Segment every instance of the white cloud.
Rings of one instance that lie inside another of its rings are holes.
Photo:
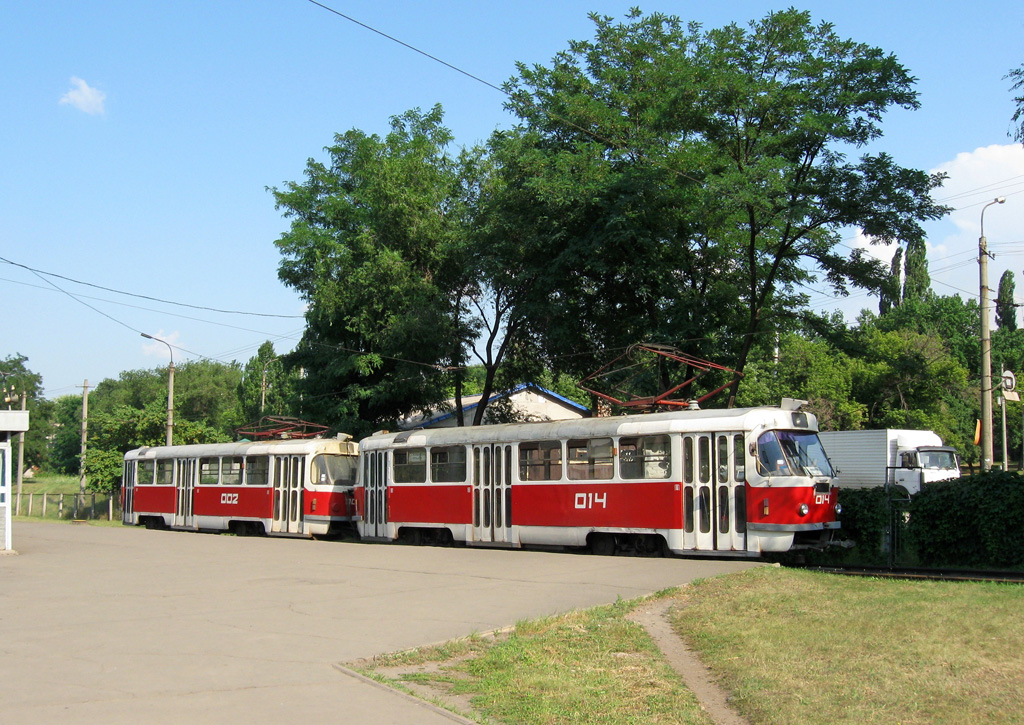
[[[161,329],[158,333],[151,336],[156,339],[147,339],[142,344],[142,351],[145,356],[154,356],[169,361],[171,352],[167,345],[176,346],[180,337],[180,332],[176,331],[169,333],[165,333]]]
[[[84,80],[73,76],[70,81],[74,87],[61,97],[59,103],[69,105],[91,115],[102,115],[104,111],[104,102],[107,95],[100,90],[90,87]]]
[[[959,294],[966,298],[979,296],[978,261],[982,213],[984,209],[984,230],[989,250],[995,257],[989,264],[989,287],[996,290],[1001,274],[1009,269],[1019,276],[1024,270],[1024,147],[1018,144],[981,147],[971,152],[964,152],[933,170],[946,173],[949,178],[934,195],[937,201],[955,209],[942,221],[927,225],[929,241],[929,266],[935,292],[940,295]],[[1005,197],[1005,203],[985,207],[998,197]],[[1020,298],[1024,281],[1017,279],[1017,290]]]

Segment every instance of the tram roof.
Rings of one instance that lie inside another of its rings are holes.
[[[804,423],[795,423],[793,410],[766,406],[751,408],[684,410],[656,413],[570,420],[502,424],[468,427],[425,429],[378,433],[360,440],[360,448],[376,448],[394,445],[450,445],[505,441],[542,440],[595,436],[651,435],[661,433],[744,431],[760,428],[807,429],[816,431],[816,419],[811,413],[799,413]]]
[[[358,450],[354,441],[335,438],[302,439],[230,442],[226,443],[142,447],[128,451],[125,455],[125,460],[165,458],[195,458],[200,457],[287,454],[304,454],[314,452],[322,452],[355,454]]]

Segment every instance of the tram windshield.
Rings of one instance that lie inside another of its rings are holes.
[[[356,456],[331,454],[322,454],[314,457],[312,464],[313,484],[350,485],[354,485],[356,476],[357,460]]]
[[[834,476],[832,468],[816,433],[808,431],[785,431],[781,430],[764,432],[757,440],[759,472],[767,476],[775,475]]]

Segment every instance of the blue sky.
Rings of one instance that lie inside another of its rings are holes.
[[[142,331],[173,343],[175,364],[198,357],[245,362],[267,338],[284,353],[301,335],[303,303],[276,279],[279,256],[273,242],[288,227],[265,187],[300,179],[308,157],[323,159],[334,134],[352,128],[384,133],[392,115],[441,103],[458,145],[474,144],[511,122],[500,93],[304,0],[193,1],[189,0],[103,1],[6,0],[0,14],[0,132],[0,258],[0,293],[8,312],[0,355],[26,354],[30,368],[43,375],[46,397],[77,393],[85,378],[92,386],[125,370],[166,366],[168,348],[140,337]],[[833,24],[840,35],[893,52],[918,80],[921,110],[892,112],[884,121],[885,137],[870,150],[890,152],[904,166],[951,173],[945,189],[936,194],[959,210],[928,228],[933,287],[940,294],[978,295],[977,247],[980,210],[997,194],[1008,201],[985,212],[985,233],[996,256],[989,269],[993,288],[1005,268],[1024,275],[1024,150],[1007,136],[1014,105],[1005,73],[1024,63],[1024,5],[983,2],[807,2],[796,5]],[[323,3],[498,86],[514,73],[514,62],[546,63],[572,39],[591,38],[590,10],[620,18],[634,2],[405,2],[361,1]],[[660,11],[712,27],[755,19],[789,3],[727,2],[651,2],[640,6],[646,12]],[[851,319],[862,306],[877,309],[877,300],[859,294],[843,302],[813,291],[815,305],[842,308]],[[192,305],[197,309],[121,295],[97,286]],[[863,244],[852,230],[847,243]]]

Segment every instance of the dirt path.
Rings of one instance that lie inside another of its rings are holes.
[[[717,725],[747,725],[747,721],[738,715],[728,703],[728,696],[718,685],[696,655],[674,631],[667,618],[667,614],[674,602],[670,597],[645,603],[628,615],[628,619],[642,625],[661,650],[670,664],[682,677],[688,689],[692,691],[704,709]]]

